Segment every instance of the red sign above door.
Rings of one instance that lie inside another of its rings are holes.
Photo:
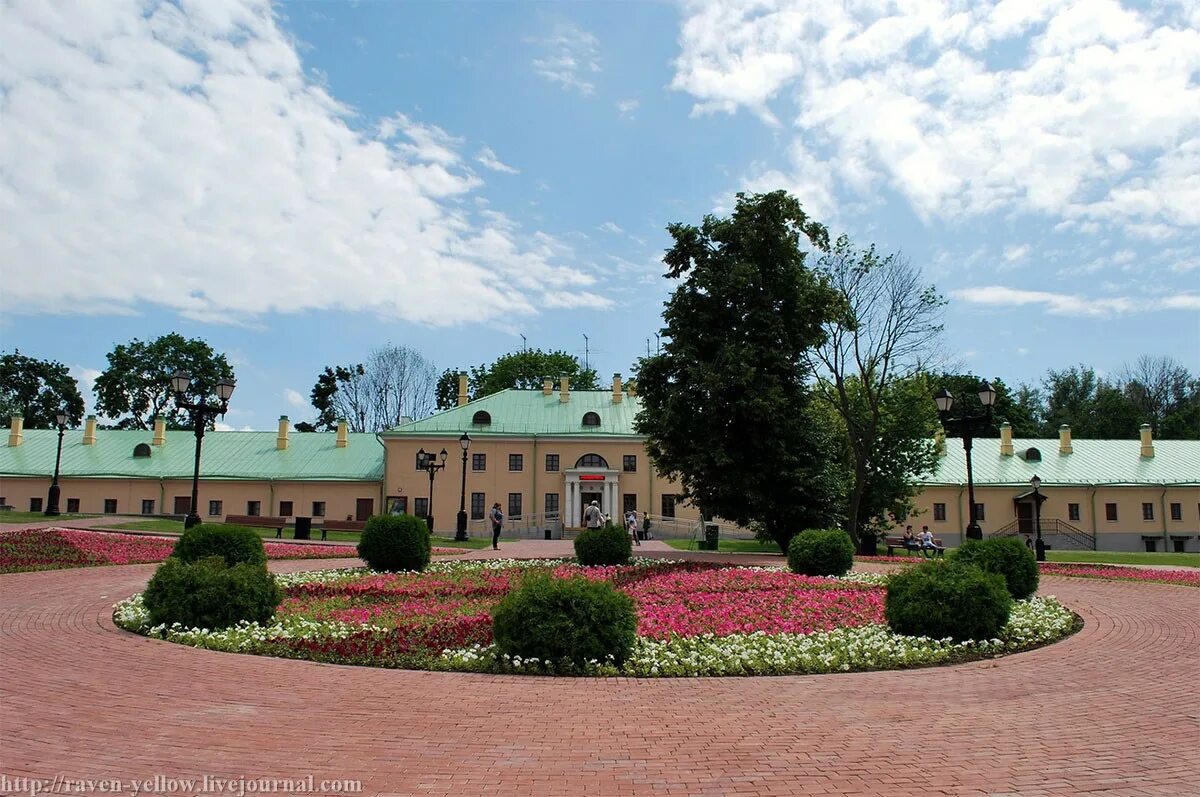
[[[579,476],[580,481],[603,481],[605,478],[605,476],[601,474],[584,474]]]

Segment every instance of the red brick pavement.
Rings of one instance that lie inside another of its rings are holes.
[[[111,604],[144,586],[153,565],[3,575],[0,581],[0,772],[8,776],[119,778],[229,776],[361,778],[366,795],[768,795],[801,794],[911,795],[1200,795],[1196,685],[1200,680],[1200,590],[1163,585],[1046,578],[1045,586],[1084,616],[1085,630],[1058,645],[1004,659],[916,671],[777,678],[661,680],[536,678],[377,670],[209,652],[138,637],[113,628]],[[347,564],[336,560],[272,563],[278,571]]]

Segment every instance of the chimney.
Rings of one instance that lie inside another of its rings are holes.
[[[459,372],[458,377],[458,386],[457,405],[462,406],[468,403],[469,399],[468,392],[468,377],[466,372]]]
[[[23,416],[13,415],[11,421],[10,433],[8,443],[10,447],[20,446],[23,442]]]
[[[623,396],[621,375],[614,372],[612,386],[612,400],[614,404],[622,402]]]
[[[565,403],[569,402],[569,376],[560,376],[560,403]]]
[[[281,415],[279,419],[277,442],[277,450],[287,449],[289,445],[289,419],[287,415]]]
[[[335,445],[339,448],[343,448],[348,446],[348,424],[345,418],[339,418],[338,421],[336,441]]]
[[[940,424],[935,434],[935,446],[937,454],[940,458],[946,456],[945,430]]]
[[[1152,427],[1147,423],[1140,425],[1141,450],[1139,455],[1144,458],[1153,458],[1155,455],[1152,436]]]
[[[165,434],[166,430],[166,421],[164,417],[159,416],[155,418],[153,429],[152,445],[157,446],[161,446],[165,444],[166,440]]]
[[[1066,424],[1059,426],[1059,447],[1060,455],[1067,455],[1073,453],[1070,426]]]
[[[629,379],[627,383],[628,392],[630,396],[637,396],[636,381],[633,379]]]
[[[1000,456],[1013,456],[1012,429],[1011,424],[1007,422],[1003,422],[1000,426]]]
[[[87,446],[96,445],[96,440],[97,420],[95,414],[87,416],[82,443]]]
[[[544,396],[551,396],[553,393],[553,379],[546,377],[543,380],[543,386],[542,391]]]

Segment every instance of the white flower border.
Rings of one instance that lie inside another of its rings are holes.
[[[1005,654],[1057,641],[1076,629],[1076,616],[1050,595],[1014,602],[1010,619],[997,639],[961,642],[895,634],[885,625],[873,625],[804,634],[769,634],[761,632],[723,636],[705,635],[657,640],[638,638],[632,657],[619,669],[610,662],[590,662],[581,675],[653,677],[681,677],[807,674],[907,668],[943,664]],[[317,621],[291,616],[279,618],[267,624],[243,622],[222,631],[150,624],[140,593],[116,604],[113,621],[122,628],[152,637],[212,650],[257,654],[273,641],[291,639],[337,640],[365,630],[387,632],[383,627],[332,621]],[[468,672],[531,674],[553,673],[556,668],[538,660],[501,655],[494,645],[444,650],[429,669]],[[563,560],[492,560],[434,563],[425,571],[434,573],[564,565]],[[334,583],[364,574],[363,569],[310,571],[276,576],[282,586],[310,583]],[[843,579],[857,583],[885,584],[887,575],[852,572]],[[662,560],[642,560],[635,564],[663,564]]]

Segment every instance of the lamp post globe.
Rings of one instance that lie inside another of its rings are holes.
[[[977,506],[974,493],[972,450],[974,437],[991,428],[993,408],[996,398],[996,390],[984,379],[977,387],[977,396],[983,409],[982,413],[970,413],[962,402],[955,402],[954,396],[944,387],[938,390],[934,398],[940,420],[944,429],[961,434],[965,456],[969,509],[969,522],[964,533],[966,539],[982,539],[982,529],[977,520]]]
[[[460,496],[460,508],[457,515],[455,541],[464,541],[468,540],[467,529],[467,513],[465,509],[466,479],[467,456],[471,441],[470,435],[464,432],[459,439],[460,446],[462,451],[462,476]]]
[[[184,524],[185,529],[189,529],[201,523],[198,511],[198,487],[203,437],[208,421],[226,413],[229,401],[237,383],[231,378],[222,378],[215,384],[216,402],[210,403],[206,390],[200,389],[201,394],[198,400],[189,400],[187,393],[193,386],[191,375],[187,371],[177,370],[170,378],[170,386],[175,395],[176,406],[190,413],[195,439],[193,479],[190,510],[185,519]]]
[[[51,484],[49,488],[46,507],[44,511],[44,516],[56,516],[60,514],[59,504],[61,492],[59,482],[63,439],[69,418],[64,410],[56,414],[56,425],[58,432],[55,466]]]

